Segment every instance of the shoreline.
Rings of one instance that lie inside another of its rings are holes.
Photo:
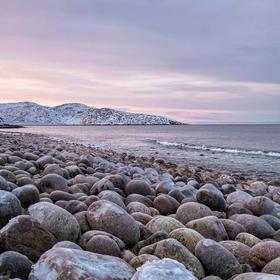
[[[43,135],[75,143],[89,144],[97,149],[115,151],[120,154],[124,152],[137,157],[155,158],[159,158],[169,162],[179,164],[183,163],[192,168],[201,167],[204,169],[227,174],[233,174],[247,179],[269,181],[276,180],[280,180],[280,162],[277,156],[280,156],[277,141],[273,139],[270,145],[269,138],[259,137],[267,128],[261,128],[256,131],[254,127],[234,129],[219,127],[217,134],[212,132],[211,128],[202,128],[190,125],[177,127],[173,126],[165,127],[167,126],[127,126],[123,127],[119,126],[105,126],[85,127],[77,126],[71,127],[65,126],[27,127],[23,129],[18,129],[10,130],[15,132],[32,133],[36,135]],[[268,135],[272,135],[272,128],[268,128]],[[246,141],[240,139],[239,135],[244,135]],[[224,136],[229,131],[229,135],[234,136],[231,143],[231,136]],[[256,134],[256,140],[250,136]],[[277,129],[276,138],[280,136]],[[204,135],[200,141],[199,135]]]
[[[83,147],[88,153],[91,148],[95,151],[95,153],[109,160],[111,159],[115,162],[121,162],[125,164],[140,164],[151,167],[154,165],[162,171],[166,171],[170,168],[173,168],[179,165],[186,165],[195,174],[198,170],[198,173],[206,173],[215,179],[219,176],[223,175],[233,177],[236,181],[240,182],[263,181],[269,183],[269,182],[280,181],[280,175],[274,172],[263,172],[252,170],[245,171],[240,168],[236,169],[226,168],[222,169],[217,166],[209,166],[198,163],[188,163],[178,158],[171,156],[168,151],[160,157],[158,153],[151,152],[150,156],[146,151],[142,154],[129,152],[118,151],[113,148],[103,148],[95,146],[92,144],[79,141],[63,139],[59,137],[36,133],[29,132],[1,131],[0,128],[0,133],[6,133],[22,135],[22,136],[27,135],[33,139],[40,138],[45,141],[66,145],[65,147],[80,146],[79,150],[82,151]],[[203,158],[207,158],[211,155],[203,154]]]
[[[112,149],[103,149],[90,144],[85,144],[74,141],[63,139],[56,139],[57,137],[53,136],[49,136],[41,134],[37,134],[25,132],[4,132],[0,131],[0,135],[6,133],[12,135],[20,136],[23,144],[28,137],[28,143],[36,142],[39,141],[47,145],[53,144],[54,145],[58,144],[63,146],[63,148],[68,149],[73,152],[77,152],[81,155],[87,154],[91,154],[93,150],[95,155],[102,157],[114,163],[132,164],[136,164],[140,165],[145,168],[149,167],[151,168],[155,168],[162,173],[170,171],[174,171],[178,166],[182,165],[186,166],[189,170],[191,175],[199,178],[203,173],[207,174],[208,179],[215,180],[217,177],[222,176],[232,177],[234,182],[241,183],[251,182],[257,179],[249,175],[248,177],[244,177],[244,173],[237,171],[223,170],[219,170],[207,167],[199,166],[188,165],[182,162],[177,162],[163,158],[152,156],[141,156],[133,154],[118,152]],[[275,180],[270,180],[260,179],[267,183]]]

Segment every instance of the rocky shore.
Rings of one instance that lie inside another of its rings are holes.
[[[224,279],[247,280],[280,280],[280,181],[256,181],[228,173],[221,173],[200,168],[190,168],[184,164],[176,164],[157,158],[138,157],[109,151],[103,151],[77,144],[70,144],[35,135],[15,133],[0,133],[0,279],[63,280],[85,279],[92,280],[191,280],[196,279],[215,280]]]

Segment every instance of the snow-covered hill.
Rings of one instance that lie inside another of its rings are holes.
[[[131,124],[136,124],[134,125],[143,124],[181,124],[178,122],[170,120],[164,117],[151,115],[131,113],[107,108],[100,108],[90,107],[83,104],[77,103],[63,104],[58,106],[52,107],[43,106],[35,103],[27,102],[21,102],[17,103],[10,103],[0,104],[0,121],[11,124],[28,125],[100,125]]]

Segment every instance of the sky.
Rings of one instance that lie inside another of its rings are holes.
[[[280,123],[280,0],[115,0],[0,0],[0,103],[9,102],[30,101],[52,106],[64,103],[79,102],[98,107],[109,107],[126,111],[157,114],[188,123]]]

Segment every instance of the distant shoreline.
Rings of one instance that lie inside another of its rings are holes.
[[[3,128],[23,128],[28,127],[45,126],[51,126],[55,127],[60,126],[67,126],[65,127],[72,126],[88,127],[97,126],[178,126],[191,125],[189,124],[25,124],[24,126],[22,125],[4,125],[6,126],[0,125],[0,129]]]
[[[10,129],[19,128],[23,128],[25,127],[21,125],[17,125],[5,124],[0,124],[0,129]]]

